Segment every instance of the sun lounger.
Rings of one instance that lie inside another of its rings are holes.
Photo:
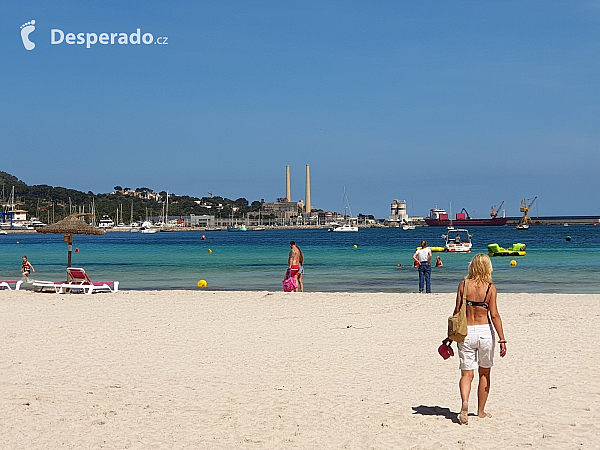
[[[21,285],[23,281],[21,280],[0,280],[0,289],[17,290],[19,290]],[[16,286],[13,288],[11,288],[10,284],[14,284]]]
[[[67,284],[64,282],[58,282],[46,281],[34,280],[32,284],[34,292],[54,291],[56,293],[61,293],[62,285]]]
[[[80,290],[89,295],[95,292],[118,292],[119,285],[119,281],[105,282],[92,282],[86,272],[83,268],[75,268],[71,267],[67,269],[68,278],[69,282],[61,285],[60,292],[62,293]]]

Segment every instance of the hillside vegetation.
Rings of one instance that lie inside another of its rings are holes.
[[[116,190],[110,193],[102,193],[84,192],[68,188],[45,185],[28,185],[13,175],[0,171],[0,183],[2,191],[2,204],[6,206],[14,185],[15,205],[16,209],[23,209],[28,211],[28,216],[36,216],[44,222],[51,223],[60,220],[73,212],[90,212],[94,204],[97,217],[107,214],[115,220],[117,209],[122,206],[125,224],[130,222],[132,201],[133,202],[133,220],[144,220],[146,216],[158,216],[162,214],[163,204],[166,199],[166,192],[159,192],[160,200],[141,198],[137,196],[153,192],[150,188],[135,188],[135,194],[126,194]],[[169,216],[204,215],[212,215],[226,217],[241,217],[247,214],[258,215],[261,205],[260,201],[254,201],[250,204],[244,197],[233,200],[217,196],[197,198],[185,195],[177,195],[169,193]],[[128,187],[120,191],[128,191]]]

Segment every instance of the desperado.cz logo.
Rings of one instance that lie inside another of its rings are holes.
[[[93,45],[97,44],[104,45],[122,45],[151,44],[168,45],[168,37],[164,36],[160,36],[155,39],[153,34],[148,32],[142,34],[140,28],[137,28],[135,32],[131,33],[119,32],[103,32],[99,33],[89,32],[81,32],[77,33],[69,32],[65,33],[62,29],[51,29],[50,34],[50,43],[53,45],[65,44],[70,45],[85,45],[89,49]],[[36,44],[29,39],[31,33],[36,29],[35,25],[36,21],[32,20],[22,25],[21,26],[21,35],[24,47],[28,50],[33,50]]]
[[[25,24],[21,25],[21,36],[24,47],[28,50],[32,50],[36,47],[34,42],[30,41],[29,36],[35,29],[35,20],[31,20],[30,22],[26,22]]]

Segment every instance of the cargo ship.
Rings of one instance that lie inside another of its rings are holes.
[[[477,226],[505,226],[509,219],[508,217],[500,217],[494,216],[487,219],[479,219],[471,218],[467,211],[463,208],[461,212],[456,214],[455,218],[451,219],[448,213],[444,209],[440,209],[436,207],[430,210],[429,216],[425,218],[425,221],[428,226],[452,226],[456,227]]]

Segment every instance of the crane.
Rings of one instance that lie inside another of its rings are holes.
[[[496,208],[493,206],[491,206],[491,211],[490,215],[492,218],[496,218],[501,210],[504,203],[504,201],[503,200],[497,208]]]
[[[527,215],[530,210],[530,209],[535,202],[537,198],[537,196],[535,196],[531,201],[527,207],[525,199],[521,199],[521,205],[520,212],[523,212],[524,214],[519,224],[520,225],[527,225],[531,223],[531,218]]]

